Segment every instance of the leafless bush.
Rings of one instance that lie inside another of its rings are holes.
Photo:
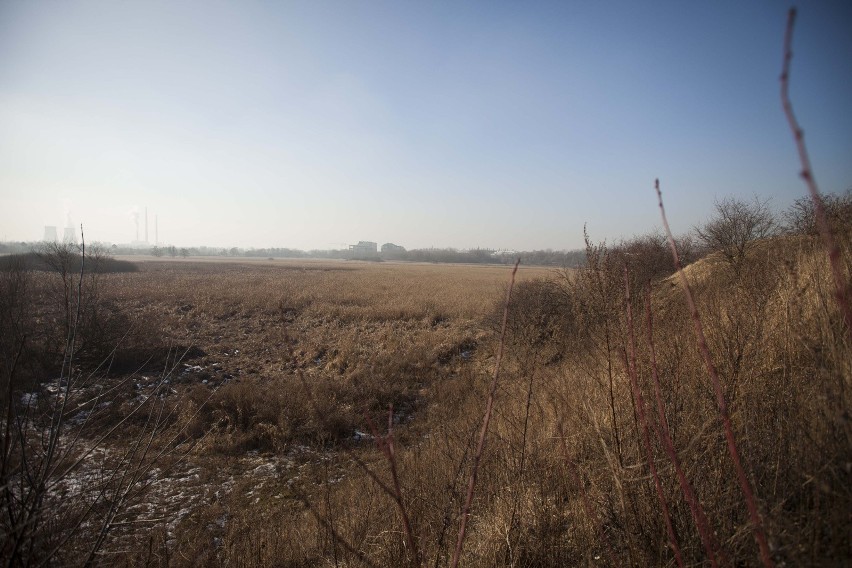
[[[353,399],[345,400],[345,389],[338,388],[329,380],[316,381],[311,385],[318,402],[313,403],[306,397],[300,383],[293,378],[272,383],[248,378],[226,384],[208,400],[209,390],[200,386],[195,387],[189,398],[197,406],[206,405],[188,427],[195,437],[211,432],[211,443],[216,450],[226,454],[237,455],[249,451],[284,452],[296,445],[305,445],[318,448],[333,447],[349,441],[360,423],[360,417],[353,411],[346,411],[341,407],[353,405]],[[320,413],[314,410],[312,404],[318,404]]]
[[[784,227],[788,232],[815,236],[819,235],[819,230],[814,202],[811,197],[803,197],[798,199],[783,213],[784,221]],[[822,196],[823,205],[827,221],[834,234],[841,234],[848,231],[852,222],[852,187],[842,194],[828,194]]]
[[[27,323],[30,314],[32,287],[31,276],[24,266],[21,258],[12,257],[5,270],[0,270],[0,354],[5,364],[3,369],[4,377],[9,377],[13,375],[12,369],[25,344],[28,330]],[[0,400],[4,407],[7,400],[7,392],[0,392]]]
[[[107,297],[103,290],[105,273],[130,269],[127,264],[113,260],[102,246],[87,247],[85,254],[85,270],[83,270],[84,257],[77,245],[65,243],[45,243],[37,254],[41,264],[33,266],[46,281],[47,301],[44,305],[45,317],[52,325],[40,331],[45,342],[42,346],[46,354],[55,349],[67,340],[73,325],[75,329],[75,357],[95,361],[107,356],[121,340],[128,330],[128,321]]]
[[[776,221],[767,201],[762,201],[756,198],[750,202],[728,197],[715,202],[716,216],[695,230],[700,240],[711,251],[719,251],[737,274],[740,270],[748,252],[757,241],[772,236],[776,231]]]
[[[179,445],[181,427],[175,427],[175,404],[168,396],[172,368],[167,367],[157,379],[133,374],[118,381],[109,381],[105,372],[109,360],[85,371],[78,357],[81,327],[96,309],[97,289],[87,289],[98,282],[86,273],[86,250],[82,245],[78,258],[69,246],[59,245],[47,248],[42,260],[56,271],[53,289],[62,317],[56,320],[65,335],[58,378],[50,381],[34,372],[31,383],[19,379],[23,367],[42,372],[51,367],[29,359],[44,355],[41,351],[27,349],[28,331],[27,320],[32,319],[33,299],[27,292],[28,272],[19,266],[0,275],[4,298],[0,312],[4,329],[3,356],[8,363],[3,368],[4,415],[0,440],[0,557],[6,566],[93,564],[110,536],[119,528],[145,521],[131,508],[142,501],[154,467],[163,467]],[[137,397],[127,400],[127,387],[135,384]]]
[[[528,280],[515,285],[507,328],[507,344],[511,346],[509,353],[512,358],[542,364],[554,363],[562,358],[568,340],[580,334],[574,314],[575,307],[571,289],[557,278]],[[497,305],[491,317],[492,328],[499,329],[501,306]]]

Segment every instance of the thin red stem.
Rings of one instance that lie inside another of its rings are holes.
[[[499,379],[500,366],[504,349],[506,332],[511,296],[520,259],[518,259],[513,268],[506,296],[499,343],[493,373],[492,380],[475,455],[473,457],[473,463],[465,501],[462,512],[458,537],[455,550],[449,568],[456,568],[460,559],[466,534],[467,523],[472,505],[476,484],[479,465],[484,451],[489,426],[493,410]]]
[[[761,560],[764,566],[768,568],[774,566],[771,556],[761,517],[756,502],[755,495],[747,476],[740,457],[722,385],[708,347],[702,324],[690,285],[682,267],[673,236],[667,220],[658,178],[655,183],[663,224],[673,256],[675,266],[683,287],[686,300],[689,308],[700,353],[704,361],[707,372],[711,379],[717,402],[719,415],[721,419],[729,453],[733,462],[739,483],[750,517],[754,537],[759,547]]]
[[[704,510],[683,470],[670,433],[660,386],[659,373],[654,344],[650,290],[646,300],[647,328],[651,362],[651,367],[658,418],[658,432],[662,445],[675,469],[676,475],[683,495],[689,507],[701,538],[705,553],[709,559],[713,568],[718,567],[717,558],[718,545],[713,537]]]
[[[393,407],[390,403],[388,410],[388,430],[386,436],[380,436],[376,427],[372,420],[367,416],[367,421],[378,446],[385,456],[388,462],[393,484],[392,489],[383,484],[382,485],[395,502],[400,513],[407,542],[412,554],[412,566],[421,566],[422,562],[420,553],[412,529],[409,516],[403,500],[401,485],[398,478],[392,432],[393,420]]]
[[[671,547],[677,563],[680,568],[685,568],[680,548],[671,521],[671,517],[657,470],[650,441],[650,430],[646,414],[644,401],[638,381],[636,365],[636,354],[635,335],[633,326],[632,307],[628,267],[625,264],[624,272],[626,312],[629,343],[629,356],[628,373],[633,393],[634,402],[642,428],[642,437],[648,465],[654,480],[655,487],[662,511]]]
[[[796,8],[791,8],[788,13],[787,23],[784,40],[784,51],[782,73],[780,78],[782,106],[794,138],[802,169],[800,175],[806,183],[815,211],[817,226],[827,251],[835,286],[835,297],[846,325],[846,333],[852,337],[852,306],[850,306],[850,287],[844,276],[840,265],[841,253],[828,221],[823,200],[815,180],[804,139],[804,133],[795,116],[789,96],[790,65],[792,58],[792,38],[796,15]]]

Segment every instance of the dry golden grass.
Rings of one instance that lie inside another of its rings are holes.
[[[506,267],[298,261],[150,261],[137,272],[105,276],[104,293],[159,345],[195,346],[174,382],[186,438],[199,440],[185,467],[198,473],[195,482],[163,479],[159,509],[164,524],[117,556],[127,565],[346,566],[393,566],[411,564],[413,558],[396,503],[357,462],[391,486],[388,463],[371,440],[368,415],[385,431],[384,412],[393,404],[397,465],[404,506],[425,565],[446,566],[452,553],[497,342],[497,317],[510,273]],[[506,354],[494,418],[482,459],[462,566],[675,565],[641,440],[641,429],[625,363],[629,348],[621,264],[615,262],[570,275],[542,269],[521,269],[512,305]],[[755,246],[743,272],[734,275],[712,255],[688,268],[747,471],[759,499],[775,561],[786,565],[843,566],[852,553],[848,535],[852,433],[848,418],[852,349],[832,299],[825,258],[817,242],[799,236]],[[663,279],[653,287],[654,338],[666,419],[686,477],[693,485],[725,560],[738,565],[757,565],[758,558],[744,505],[725,446],[713,392],[696,347],[691,323],[677,281]],[[703,565],[708,557],[657,432],[656,412],[648,406],[653,456],[686,565]],[[647,407],[654,398],[640,282],[632,281],[639,386]]]
[[[118,296],[128,301],[148,300],[184,302],[210,309],[233,306],[243,309],[275,309],[281,305],[301,311],[307,309],[314,315],[347,320],[402,320],[438,317],[477,319],[492,308],[494,294],[505,288],[509,268],[496,266],[417,264],[413,263],[288,260],[238,261],[220,259],[199,261],[150,261],[142,263],[140,273],[113,275]],[[524,267],[519,272],[519,280],[535,278],[552,273],[551,269]]]

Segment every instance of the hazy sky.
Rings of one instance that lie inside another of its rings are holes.
[[[45,225],[84,224],[88,240],[128,242],[136,238],[132,212],[148,209],[151,242],[154,214],[158,214],[160,242],[181,245],[332,248],[363,239],[409,247],[577,248],[582,244],[582,225],[586,222],[593,237],[611,239],[647,231],[659,225],[652,180],[659,175],[675,230],[684,230],[710,215],[715,196],[769,197],[779,210],[803,193],[794,148],[778,101],[785,2],[438,2],[434,1],[246,2],[100,2],[0,0],[0,239],[39,240]],[[852,1],[802,4],[795,36],[792,93],[822,190],[838,192],[852,185]]]

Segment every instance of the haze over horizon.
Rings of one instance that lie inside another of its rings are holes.
[[[584,222],[594,239],[628,237],[660,226],[652,180],[659,176],[674,230],[681,233],[711,215],[715,197],[768,198],[778,210],[805,194],[793,143],[779,103],[779,80],[787,6],[778,2],[652,3],[620,2],[459,3],[441,2],[0,2],[0,236],[7,240],[39,240],[45,225],[84,224],[88,240],[128,243],[136,238],[133,212],[148,209],[150,242],[156,213],[161,244],[336,249],[363,239],[415,248],[575,249],[581,247]],[[824,192],[841,192],[852,186],[852,33],[852,3],[837,1],[801,5],[795,33],[790,96],[806,137],[818,183]]]

